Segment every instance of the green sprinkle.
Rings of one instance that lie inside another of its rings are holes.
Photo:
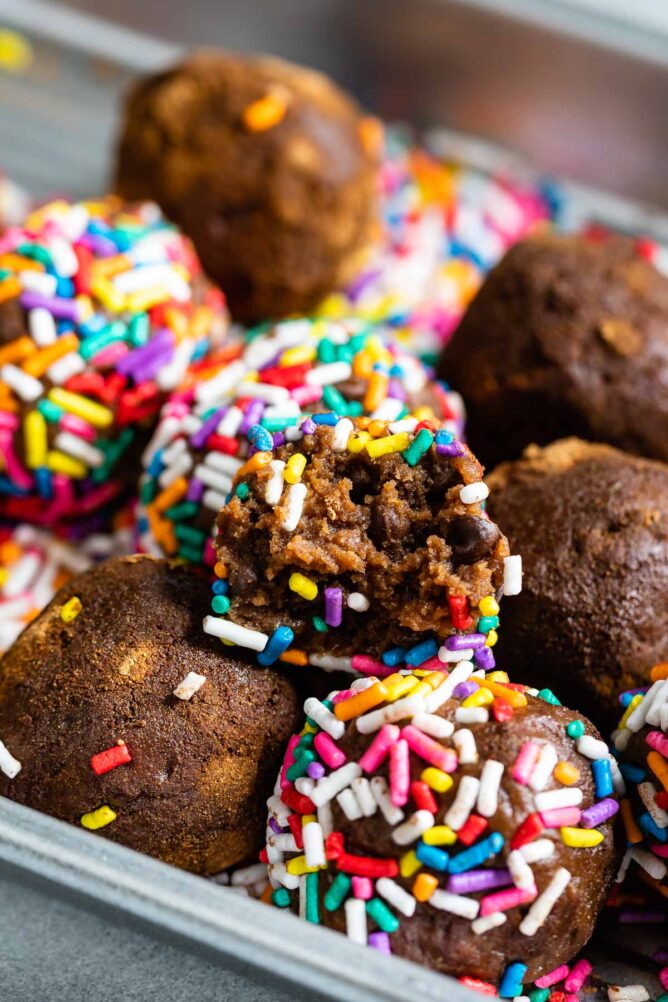
[[[2,268],[0,268],[0,281],[5,281],[3,280],[11,276],[12,275],[12,271],[8,269]]]
[[[498,616],[484,616],[479,619],[477,626],[477,631],[483,633],[488,633],[490,630],[498,628],[500,620]]]
[[[294,416],[290,417],[286,417],[262,418],[261,422],[261,426],[271,433],[279,432],[285,429],[285,428],[294,426],[297,424],[298,418]]]
[[[425,352],[419,356],[424,365],[429,368],[436,368],[439,360],[439,354],[430,352]]]
[[[336,876],[324,897],[324,905],[327,910],[332,912],[337,910],[341,905],[350,892],[352,882],[350,877],[341,872]]]
[[[346,416],[353,418],[361,416],[363,413],[363,403],[360,401],[349,401],[347,404]]]
[[[328,627],[324,620],[320,617],[316,616],[312,620],[315,630],[321,633],[324,633],[328,631]]]
[[[185,562],[189,564],[201,564],[202,560],[202,551],[186,545],[184,545],[178,549],[178,556]]]
[[[79,348],[79,352],[84,359],[88,360],[109,345],[115,342],[124,340],[127,330],[125,324],[119,321],[104,326],[99,333],[89,336],[82,341]]]
[[[398,928],[400,924],[398,919],[390,910],[380,898],[374,897],[366,903],[366,910],[369,915],[384,932],[391,933],[395,932]]]
[[[539,691],[537,695],[546,702],[552,705],[558,706],[562,705],[560,701],[550,689],[544,688]]]
[[[329,409],[340,415],[347,415],[347,402],[343,396],[336,387],[329,385],[323,388],[323,401]]]
[[[527,994],[531,1002],[546,1002],[550,995],[550,989],[534,989]]]
[[[353,363],[355,353],[349,344],[345,344],[337,346],[337,361],[342,361],[351,364]]]
[[[328,710],[333,711],[334,705],[333,701],[329,699],[325,699],[321,701],[323,702],[322,703]]]
[[[319,362],[325,364],[331,363],[336,361],[336,347],[332,341],[326,337],[324,337],[319,340],[317,352]]]
[[[246,500],[248,498],[250,491],[247,483],[243,482],[237,485],[233,493],[242,501]]]
[[[63,414],[63,409],[58,405],[47,399],[41,399],[37,405],[37,408],[46,420],[50,422],[57,422]]]
[[[351,351],[356,354],[364,348],[368,336],[368,332],[366,333],[359,333],[354,335],[349,339],[348,346]]]
[[[280,908],[285,908],[290,906],[291,902],[291,896],[289,891],[286,888],[282,887],[277,889],[271,894],[273,904]]]
[[[151,503],[157,494],[158,490],[158,486],[156,481],[148,480],[142,484],[140,490],[140,500],[143,505],[147,505]]]
[[[319,911],[318,872],[306,874],[306,883],[305,887],[306,895],[306,904],[305,917],[306,921],[316,924],[320,924]]]
[[[225,615],[229,611],[230,605],[230,601],[228,597],[223,595],[217,595],[212,599],[211,606],[213,611],[218,614]]]
[[[292,766],[290,766],[286,772],[286,778],[291,782],[307,774],[308,767],[316,758],[315,752],[304,749],[302,753],[296,760]]]
[[[105,453],[105,462],[99,467],[94,470],[91,476],[92,481],[96,484],[105,482],[109,477],[113,468],[116,464],[125,450],[131,445],[135,437],[135,431],[131,428],[125,428],[116,441],[102,442],[96,443]]]
[[[188,525],[176,525],[174,530],[176,537],[179,541],[198,548],[203,547],[206,537],[205,532],[201,530]]]
[[[178,521],[190,519],[197,514],[199,507],[195,502],[189,502],[185,501],[173,506],[169,508],[165,511],[165,516],[172,521]]]
[[[305,748],[309,748],[313,744],[315,735],[312,733],[307,733],[301,736],[299,743],[296,748],[294,754],[296,754],[299,749]]]
[[[416,466],[417,464],[429,449],[434,441],[434,436],[427,428],[422,428],[409,446],[402,454],[405,461],[412,467]]]
[[[569,722],[566,727],[566,732],[572,739],[576,740],[583,736],[585,732],[585,724],[581,721],[576,719]]]
[[[48,251],[42,245],[27,243],[22,243],[16,247],[16,253],[23,256],[31,258],[40,262],[46,266],[52,266],[52,258]]]

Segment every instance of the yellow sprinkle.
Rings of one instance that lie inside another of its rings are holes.
[[[509,682],[509,678],[508,674],[504,671],[500,670],[496,670],[489,673],[486,677],[494,682],[507,683]]]
[[[493,596],[489,595],[480,600],[478,605],[481,615],[486,616],[495,616],[499,613],[500,609],[499,605]]]
[[[306,723],[302,730],[302,734],[317,733],[318,727],[311,724]]]
[[[619,729],[623,728],[626,724],[626,722],[636,707],[643,699],[643,694],[636,694],[630,701],[619,723]]]
[[[243,124],[248,131],[255,132],[263,132],[279,124],[285,116],[287,109],[287,102],[282,92],[275,90],[253,102],[244,109],[242,116]]]
[[[126,309],[126,297],[115,289],[111,282],[107,279],[102,277],[95,277],[91,282],[91,291],[96,298],[108,309],[112,312],[120,312]]]
[[[386,698],[388,702],[393,702],[406,694],[413,689],[418,683],[418,679],[411,675],[404,676],[396,673],[383,680],[383,685],[386,691]]]
[[[62,606],[60,612],[61,620],[64,622],[72,622],[79,614],[83,607],[82,603],[78,596],[73,596]]]
[[[7,568],[0,567],[0,587],[3,587],[7,580],[9,576],[9,572]]]
[[[422,864],[417,857],[415,851],[410,850],[400,858],[399,863],[400,873],[402,877],[407,878],[411,877],[421,869]]]
[[[11,30],[3,29],[0,33],[0,67],[7,72],[19,74],[28,70],[33,62],[33,49],[28,39],[23,35]]]
[[[45,465],[47,452],[47,429],[46,422],[42,414],[37,410],[32,410],[26,416],[24,422],[24,431],[26,464],[31,470]]]
[[[498,639],[498,633],[495,629],[491,629],[488,633],[486,639],[485,646],[492,648],[497,643]]]
[[[430,695],[433,690],[432,686],[430,686],[426,680],[422,680],[414,686],[411,690],[411,695],[416,696],[425,696]]]
[[[94,811],[85,813],[81,817],[80,822],[83,827],[90,830],[96,830],[106,826],[116,819],[117,813],[111,809],[108,805],[104,805]]]
[[[431,421],[435,420],[434,410],[429,406],[424,405],[419,407],[418,407],[412,412],[412,416],[414,417],[419,421]]]
[[[311,579],[300,573],[295,572],[290,575],[289,582],[289,588],[298,595],[306,600],[311,601],[315,599],[318,593],[318,588],[316,583]]]
[[[425,676],[425,681],[431,690],[434,690],[440,686],[447,676],[447,672],[440,671],[429,670],[423,673],[421,673],[414,671],[414,674],[424,674]]]
[[[423,873],[419,873],[412,887],[412,894],[419,902],[425,902],[429,900],[438,886],[438,878],[431,874]]]
[[[421,774],[420,778],[424,782],[435,792],[444,793],[448,791],[453,785],[453,780],[450,775],[435,767],[431,766],[424,769]]]
[[[391,366],[395,361],[382,340],[378,335],[374,335],[366,339],[365,346],[365,350],[370,354],[374,361]]]
[[[302,815],[302,827],[305,827],[307,824],[317,822],[317,815],[311,815]]]
[[[565,761],[560,761],[554,769],[553,774],[555,780],[563,785],[569,786],[577,782],[580,777],[580,771],[577,767],[570,763]]]
[[[310,867],[307,865],[305,855],[300,855],[302,856],[295,857],[287,862],[286,866],[288,873],[300,876],[307,873],[317,872],[318,867]]]
[[[166,287],[156,285],[145,288],[126,297],[125,308],[131,312],[144,312],[158,305],[168,302],[173,296]]]
[[[80,395],[56,386],[49,392],[48,397],[51,401],[70,413],[74,414],[95,427],[104,428],[108,427],[113,421],[113,412],[108,408],[103,406]]]
[[[479,688],[463,700],[462,705],[464,707],[477,707],[489,705],[493,702],[494,698],[492,694],[488,689]]]
[[[308,345],[299,345],[285,350],[281,356],[279,362],[279,367],[287,367],[307,363],[313,360],[317,357],[317,349]]]
[[[593,847],[601,843],[604,839],[604,834],[595,829],[585,829],[574,827],[562,827],[560,830],[562,840],[568,847]]]
[[[284,470],[284,480],[289,484],[295,484],[300,481],[307,463],[306,457],[300,453],[295,453],[288,461]]]
[[[325,300],[320,303],[317,312],[319,316],[327,318],[336,318],[350,315],[350,307],[348,301],[344,295],[339,293],[335,293],[328,296]]]
[[[366,431],[362,431],[357,434],[351,435],[348,440],[347,449],[350,452],[354,454],[358,454],[362,452],[369,441],[371,441],[371,435]]]
[[[449,845],[454,844],[457,840],[457,834],[447,825],[436,825],[422,833],[422,840],[429,845]]]
[[[373,458],[377,458],[383,455],[403,451],[408,448],[410,441],[410,435],[406,432],[399,433],[367,442],[367,452]]]
[[[235,479],[239,480],[248,474],[256,472],[271,462],[273,458],[273,452],[257,452],[237,471]]]
[[[83,462],[57,450],[52,450],[47,454],[46,461],[46,465],[52,472],[61,474],[72,479],[84,479],[88,474],[88,468]]]

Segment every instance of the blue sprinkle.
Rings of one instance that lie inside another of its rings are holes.
[[[228,594],[229,590],[229,585],[227,580],[220,579],[216,579],[212,586],[212,590],[214,594],[224,596]]]
[[[381,658],[384,664],[390,667],[395,667],[404,661],[406,650],[405,648],[397,646],[386,651]]]
[[[445,851],[435,846],[427,845],[420,840],[415,851],[417,858],[425,865],[436,871],[445,873],[447,871],[449,862],[449,854]]]
[[[435,439],[436,445],[447,445],[451,444],[454,440],[454,435],[446,430],[440,430],[436,432]]]
[[[335,426],[339,419],[335,413],[329,412],[330,413],[315,414],[311,415],[311,421],[317,425],[322,425]]]
[[[35,470],[35,477],[38,494],[43,498],[47,499],[51,499],[53,495],[52,480],[52,472],[45,467],[40,467]]]
[[[287,626],[278,626],[269,639],[263,651],[257,654],[257,661],[264,666],[271,666],[279,657],[291,644],[294,638],[294,632]]]
[[[402,366],[395,363],[390,367],[389,372],[389,376],[392,377],[401,378],[404,374],[404,370]]]
[[[517,962],[508,965],[505,970],[500,983],[498,991],[499,997],[504,998],[514,998],[522,994],[522,983],[528,969],[527,965]]]
[[[620,770],[624,779],[629,781],[629,783],[636,784],[641,782],[645,779],[647,774],[645,770],[640,767],[625,763],[620,763]]]
[[[416,667],[422,664],[430,658],[435,656],[438,652],[439,646],[435,640],[431,639],[423,642],[409,649],[405,654],[405,663],[413,667]]]
[[[485,839],[453,857],[449,864],[449,872],[453,874],[465,872],[482,864],[492,857],[500,852],[504,844],[504,838],[500,833],[494,832]]]
[[[164,467],[163,461],[162,460],[163,450],[161,449],[156,451],[151,460],[147,471],[149,478],[157,479]]]
[[[613,795],[613,787],[612,776],[609,761],[601,759],[592,762],[591,766],[594,779],[596,795],[599,799]]]
[[[654,821],[649,812],[644,812],[638,819],[638,824],[647,834],[663,843],[668,842],[668,829],[661,829]]]
[[[271,451],[274,445],[273,438],[270,432],[259,424],[254,424],[248,429],[247,436],[250,442],[260,451]]]
[[[21,488],[16,485],[7,477],[3,475],[0,475],[0,494],[4,494],[17,497],[22,497],[29,493],[28,490]]]

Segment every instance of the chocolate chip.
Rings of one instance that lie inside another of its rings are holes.
[[[410,512],[406,505],[398,505],[394,503],[389,503],[387,498],[381,495],[372,502],[369,529],[369,533],[374,542],[379,545],[396,542],[404,538],[411,529],[411,523]]]
[[[487,519],[477,516],[460,515],[455,517],[449,522],[446,533],[446,539],[452,550],[454,563],[459,564],[472,564],[487,556],[500,538],[500,531],[494,523]]]

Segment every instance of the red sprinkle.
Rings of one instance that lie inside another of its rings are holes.
[[[513,718],[514,714],[513,707],[505,700],[499,697],[493,699],[492,710],[494,718],[497,722],[506,722]]]
[[[448,595],[448,602],[451,620],[453,627],[458,630],[466,630],[472,625],[473,621],[470,611],[469,599],[466,596]]]
[[[239,445],[238,441],[233,438],[216,434],[212,434],[207,438],[206,446],[209,451],[214,451],[224,453],[230,455],[235,455],[238,449]]]
[[[316,807],[308,796],[301,794],[293,787],[287,787],[281,791],[281,798],[284,803],[295,812],[299,814],[312,814],[316,813]]]
[[[259,861],[267,866],[269,862],[266,848],[263,848],[259,854]]]
[[[491,996],[496,996],[497,990],[494,985],[469,976],[467,976],[458,978],[459,983],[481,994]]]
[[[303,844],[302,823],[301,816],[295,813],[288,816],[288,824],[298,849],[303,849]]]
[[[410,792],[413,800],[418,810],[425,810],[435,815],[438,809],[438,805],[431,790],[427,784],[418,780],[411,783]]]
[[[344,838],[342,832],[332,832],[325,840],[326,857],[329,861],[338,859],[340,855],[344,852]]]
[[[112,770],[120,765],[129,763],[133,760],[126,744],[122,743],[113,746],[91,757],[91,765],[96,775],[101,775]]]
[[[343,852],[337,858],[337,868],[346,873],[373,878],[379,878],[384,876],[393,877],[398,875],[399,869],[397,860],[389,858],[375,858],[353,855]]]
[[[462,826],[457,834],[460,841],[465,845],[471,845],[482,833],[486,828],[488,823],[486,819],[475,814],[471,814],[463,826]]]
[[[655,795],[655,801],[658,806],[664,810],[668,810],[668,791],[661,791]]]
[[[261,374],[261,381],[268,384],[282,386],[291,389],[300,386],[304,384],[306,374],[312,367],[311,363],[302,363],[297,365],[282,367],[273,367],[263,370]]]
[[[528,816],[522,824],[517,829],[512,837],[510,845],[512,850],[517,849],[526,844],[536,839],[545,829],[541,818],[539,814],[534,812]]]

